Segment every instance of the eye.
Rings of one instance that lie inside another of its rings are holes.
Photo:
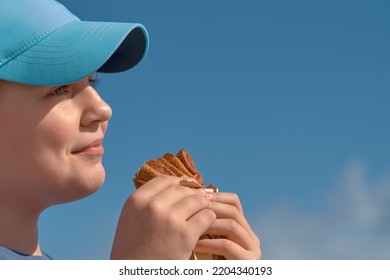
[[[100,84],[100,80],[95,76],[94,77],[89,79],[89,82],[92,87],[95,88]]]
[[[50,94],[54,96],[60,96],[66,93],[66,86],[60,86],[56,88],[50,93]]]

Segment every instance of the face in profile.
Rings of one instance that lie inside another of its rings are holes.
[[[101,161],[104,151],[102,143],[112,111],[108,104],[102,100],[91,84],[92,75],[82,80],[68,85],[60,86],[38,86],[26,85],[4,81],[0,81],[0,196],[6,195],[29,205],[37,205],[43,209],[51,205],[80,199],[98,190],[103,183],[105,176],[105,171]]]

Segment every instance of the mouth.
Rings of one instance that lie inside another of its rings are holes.
[[[79,148],[76,148],[73,152],[72,150],[72,154],[76,155],[81,154],[101,155],[104,153],[104,148],[102,144],[103,140],[104,139],[99,139],[97,140],[92,142],[86,145]]]

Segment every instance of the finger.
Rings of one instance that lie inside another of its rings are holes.
[[[238,244],[245,249],[249,250],[253,249],[259,245],[252,239],[252,238],[248,232],[240,225],[236,221],[229,219],[216,219],[216,221],[209,227],[205,233],[211,235],[224,236],[228,239]]]
[[[137,195],[142,196],[149,197],[149,198],[154,196],[164,190],[174,185],[179,185],[180,181],[180,178],[178,177],[166,175],[160,175],[156,177],[147,182],[138,189],[136,191]]]
[[[199,190],[186,187],[178,185],[172,185],[168,187],[164,189],[163,189],[153,197],[150,199],[156,199],[167,205],[173,205],[186,197],[195,195],[202,196],[206,198],[206,194],[204,194],[200,191]]]
[[[246,231],[250,236],[253,241],[257,242],[258,245],[260,245],[260,242],[258,238],[252,229],[241,211],[237,209],[237,207],[232,205],[215,202],[211,202],[211,208],[216,214],[218,219],[231,219],[235,221],[246,230]]]
[[[234,193],[216,192],[212,193],[208,193],[210,194],[209,196],[211,201],[227,204],[234,206],[242,213],[243,213],[243,211],[238,195]]]
[[[188,219],[187,224],[191,232],[193,232],[196,236],[200,237],[215,221],[216,220],[216,216],[214,212],[212,210],[208,209],[203,209]]]
[[[209,253],[224,256],[228,260],[257,260],[261,258],[261,252],[260,247],[253,251],[249,251],[243,248],[239,245],[230,240],[226,239],[202,239],[197,242],[195,249],[196,252]]]
[[[179,201],[175,204],[172,206],[172,210],[178,217],[179,218],[184,220],[188,220],[193,216],[200,211],[204,209],[210,209],[211,211],[211,203],[206,197],[206,195],[200,194],[199,196],[199,194],[188,196]]]

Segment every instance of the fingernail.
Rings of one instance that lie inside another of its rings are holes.
[[[194,178],[188,177],[182,176],[184,177],[179,177],[181,178],[181,182],[197,182]]]
[[[193,178],[186,177],[186,178],[181,179],[180,182],[181,185],[194,188],[203,188],[205,187],[198,182],[198,181]]]

